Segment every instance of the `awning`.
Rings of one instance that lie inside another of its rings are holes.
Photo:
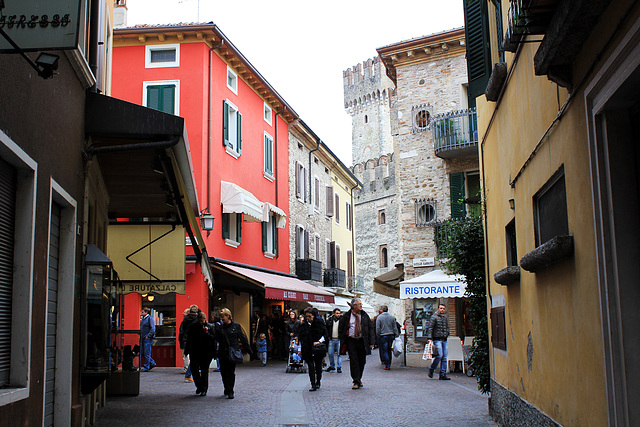
[[[399,284],[404,278],[404,264],[400,263],[395,265],[395,268],[373,279],[373,288],[374,292],[394,298],[399,298]]]
[[[293,277],[251,269],[234,265],[224,264],[224,266],[265,286],[265,298],[268,299],[316,302],[334,303],[334,297],[332,293]]]
[[[400,299],[430,298],[444,298],[463,297],[466,289],[466,283],[463,275],[450,275],[438,269],[406,281],[400,282]]]
[[[271,204],[267,202],[263,202],[263,221],[268,223],[269,219],[269,213],[272,212],[276,215],[276,228],[285,228],[286,224],[286,218],[287,216],[284,211],[276,206]]]
[[[221,181],[221,192],[220,201],[223,206],[222,213],[241,213],[245,215],[244,221],[248,222],[263,222],[263,203],[256,198],[252,193],[233,183]]]
[[[346,298],[342,296],[335,295],[335,300],[334,307],[340,308],[344,312],[350,310],[350,304],[351,298]],[[377,313],[375,309],[372,306],[361,299],[362,303],[362,307],[365,312],[371,317],[375,316]]]

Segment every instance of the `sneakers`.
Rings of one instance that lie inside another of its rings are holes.
[[[156,367],[156,364],[152,364],[149,368],[149,371]]]
[[[337,369],[337,373],[342,373],[342,370],[339,366]]]
[[[433,378],[434,370],[433,368],[429,368],[428,375],[429,378]]]
[[[189,382],[193,383],[195,381],[190,377],[185,377],[184,381],[185,383],[189,383]]]
[[[360,388],[359,384],[355,383],[354,383],[352,387],[353,390],[358,389]]]
[[[382,369],[386,370],[390,370],[390,367],[386,366]]]
[[[451,378],[450,378],[445,375],[440,375],[439,378],[439,380],[451,380]]]
[[[334,370],[335,368],[330,366],[330,368],[329,366],[326,370],[326,372],[330,372]]]

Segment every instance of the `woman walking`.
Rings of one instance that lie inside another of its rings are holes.
[[[298,335],[298,331],[300,324],[297,316],[295,311],[291,310],[289,313],[289,318],[287,322],[286,329],[288,337],[289,343]]]
[[[321,386],[322,368],[322,363],[327,351],[328,337],[328,333],[325,324],[315,316],[311,306],[304,310],[305,321],[300,326],[298,332],[299,339],[301,346],[301,353],[302,359],[306,361],[308,365],[311,388],[309,391],[316,391]]]
[[[212,333],[212,325],[206,322],[206,313],[200,312],[197,316],[197,321],[189,325],[185,350],[185,354],[189,355],[191,371],[196,388],[196,394],[203,396],[207,395],[208,387],[208,376],[210,363],[215,354],[215,342]]]
[[[231,359],[229,353],[230,348],[238,350],[242,348],[248,353],[252,355],[251,347],[243,330],[241,325],[232,320],[232,315],[229,309],[223,308],[220,312],[222,323],[215,328],[215,337],[219,344],[218,351],[218,355],[220,363],[220,371],[224,388],[224,395],[229,399],[234,399],[235,374],[236,362]]]

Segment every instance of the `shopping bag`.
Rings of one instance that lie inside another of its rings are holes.
[[[402,336],[399,336],[394,339],[393,344],[393,356],[398,357],[402,354],[403,350],[403,343]]]
[[[423,360],[432,359],[433,357],[433,346],[432,342],[428,342],[425,346],[422,358]]]

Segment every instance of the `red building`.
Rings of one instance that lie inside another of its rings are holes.
[[[288,192],[289,124],[299,117],[250,63],[213,23],[169,26],[146,26],[116,29],[114,33],[112,96],[184,117],[186,125],[198,197],[203,210],[201,217],[211,215],[216,218],[213,230],[202,231],[211,259],[213,288],[203,282],[197,263],[187,264],[185,290],[159,295],[135,293],[125,294],[126,328],[136,328],[137,313],[143,305],[152,307],[167,323],[160,325],[154,353],[164,364],[183,363],[176,347],[176,329],[182,318],[182,310],[196,303],[203,311],[229,307],[237,320],[248,332],[253,313],[266,310],[284,312],[291,301],[334,301],[331,293],[300,281],[289,273]]]

